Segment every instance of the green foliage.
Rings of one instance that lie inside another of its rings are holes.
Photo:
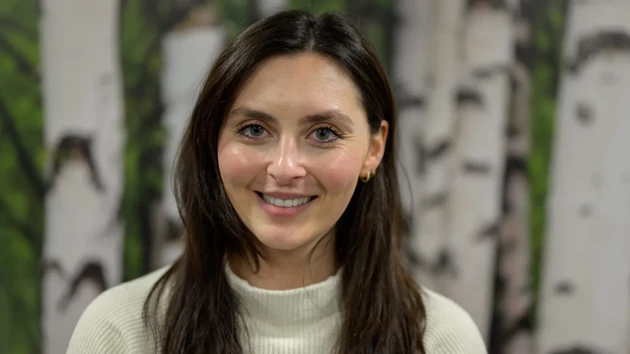
[[[389,70],[392,50],[391,45],[394,28],[393,5],[393,0],[380,0],[376,1],[354,0],[325,0],[321,1],[307,0],[289,0],[289,8],[309,10],[317,16],[326,12],[341,12],[350,15],[357,23],[362,32],[369,38],[385,68]]]
[[[346,0],[347,10],[352,16],[356,16],[356,19],[361,30],[370,40],[379,58],[383,64],[387,72],[391,73],[391,66],[393,51],[393,41],[396,22],[394,14],[394,0]]]
[[[185,3],[168,0],[127,0],[121,10],[121,52],[124,82],[126,135],[125,164],[125,189],[122,208],[125,221],[125,272],[124,279],[132,279],[151,271],[150,254],[153,236],[156,231],[155,219],[153,213],[154,207],[161,201],[163,186],[163,150],[168,133],[162,125],[163,106],[161,96],[160,80],[162,72],[162,42],[165,36],[179,23],[186,18],[191,10],[198,6],[213,2],[202,0],[193,0]],[[234,12],[225,1],[219,7]]]
[[[256,16],[255,12],[255,0],[219,0],[219,11],[222,25],[226,27],[227,31],[228,40],[234,39],[241,31],[254,22]]]
[[[161,72],[161,41],[164,33],[159,26],[166,22],[161,16],[166,16],[163,2],[156,2],[157,11],[148,11],[144,2],[139,0],[127,1],[121,11],[121,53],[124,81],[125,103],[126,146],[124,163],[125,171],[125,189],[123,201],[123,213],[125,220],[125,279],[133,279],[150,271],[150,260],[148,256],[154,227],[151,223],[151,206],[159,201],[162,193],[162,164],[161,157],[165,133],[161,123],[161,116],[163,109],[161,105],[159,81]],[[163,137],[156,140],[156,136]]]
[[[368,21],[362,26],[362,30],[370,40],[376,52],[378,57],[385,69],[389,72],[391,51],[390,44],[392,41],[391,37],[392,33],[388,26],[392,25],[388,23],[385,24],[379,21],[371,20],[373,21]]]
[[[312,12],[316,15],[322,14],[326,12],[341,11],[342,12],[347,10],[346,5],[343,0],[289,0],[289,8],[294,9],[307,10]]]
[[[40,284],[39,261],[42,250],[43,216],[43,190],[42,173],[44,157],[41,98],[40,91],[38,36],[39,15],[36,1],[6,0],[0,2],[0,177],[0,264],[0,353],[39,353],[40,331]]]
[[[530,177],[530,216],[532,256],[532,283],[534,294],[539,295],[541,272],[543,267],[542,260],[546,222],[546,202],[548,191],[548,181],[550,169],[554,123],[556,108],[557,87],[559,79],[564,27],[565,5],[563,1],[547,1],[543,4],[539,3],[532,11],[533,41],[531,70],[532,86],[532,106],[531,126],[532,150],[529,157],[528,166]]]

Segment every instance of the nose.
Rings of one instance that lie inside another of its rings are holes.
[[[306,171],[303,165],[302,157],[298,148],[298,145],[295,140],[289,137],[287,137],[280,140],[279,144],[274,147],[270,154],[271,160],[267,169],[268,174],[274,178],[280,185],[286,185],[295,179],[303,177],[306,175]]]

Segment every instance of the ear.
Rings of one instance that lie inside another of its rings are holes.
[[[360,173],[360,176],[363,177],[367,176],[368,172],[374,172],[379,165],[383,157],[386,145],[389,128],[389,123],[385,120],[381,120],[381,124],[378,132],[377,132],[371,136],[369,150]]]

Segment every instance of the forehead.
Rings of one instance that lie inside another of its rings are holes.
[[[247,81],[237,97],[234,106],[245,105],[258,109],[275,110],[285,111],[290,110],[295,113],[309,114],[309,111],[318,110],[341,110],[350,115],[357,114],[363,111],[356,86],[346,71],[329,58],[315,53],[306,53],[297,55],[276,56],[266,60],[257,68]]]

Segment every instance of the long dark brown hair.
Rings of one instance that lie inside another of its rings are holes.
[[[164,353],[212,353],[233,354],[242,353],[244,344],[239,342],[240,309],[238,297],[230,287],[225,271],[227,254],[253,255],[262,256],[254,237],[238,217],[223,187],[218,166],[217,147],[222,124],[241,87],[255,68],[264,60],[273,56],[312,52],[331,58],[350,75],[359,91],[372,133],[377,133],[382,119],[389,123],[389,135],[381,164],[375,176],[366,183],[359,183],[347,208],[336,225],[336,234],[344,236],[335,238],[336,260],[343,268],[342,276],[343,322],[337,343],[337,352],[345,354],[392,353],[425,353],[422,342],[426,316],[419,288],[407,274],[401,250],[402,216],[396,165],[396,107],[386,74],[369,42],[345,15],[330,13],[315,17],[307,12],[294,10],[277,13],[250,26],[225,48],[211,68],[197,101],[181,144],[176,165],[174,188],[185,229],[183,254],[156,283],[146,300],[143,315],[146,325],[153,328],[156,343]],[[163,317],[158,320],[160,297],[168,304]]]

